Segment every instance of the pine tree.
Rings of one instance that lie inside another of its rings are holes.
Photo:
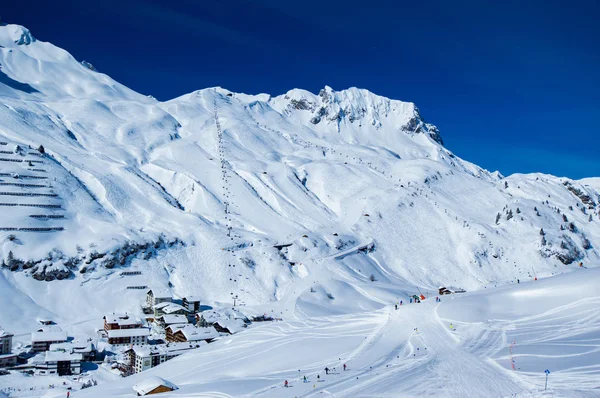
[[[519,214],[521,213],[521,212],[519,208],[517,207],[516,211],[518,215]]]
[[[542,227],[539,232],[540,235],[543,236],[545,235],[545,233]]]
[[[509,220],[513,218],[513,214],[512,209],[510,209],[507,214],[507,215],[506,219]]]
[[[588,220],[590,222],[592,222],[593,218],[592,219],[592,214],[590,214]]]
[[[501,214],[499,213],[497,213],[496,220],[495,222],[497,226],[499,223],[499,221],[501,217]]]

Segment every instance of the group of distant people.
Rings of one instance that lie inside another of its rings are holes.
[[[332,374],[335,373],[335,367],[332,368],[326,367],[324,369],[326,375]],[[303,383],[305,383],[310,382],[305,374],[303,377]],[[284,387],[287,388],[290,386],[288,380],[284,380]],[[343,367],[343,371],[347,371],[347,366],[344,362]],[[319,374],[317,374],[317,382],[322,381],[319,379],[321,379]]]
[[[395,310],[398,310],[399,306],[401,306],[403,305],[403,301],[399,301],[399,302],[395,304]],[[421,301],[421,299],[414,299],[415,304],[416,303],[420,303]],[[435,301],[437,302],[441,302],[441,300],[440,298],[436,296]],[[409,303],[413,303],[413,297],[409,298]]]

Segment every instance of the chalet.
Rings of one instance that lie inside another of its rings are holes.
[[[453,293],[452,291],[445,287],[439,287],[438,291],[439,295],[448,295]]]
[[[218,320],[222,318],[221,314],[213,310],[208,310],[201,313],[195,314],[196,322],[197,326],[202,327],[206,327],[214,325]]]
[[[129,349],[125,352],[129,359],[130,368],[132,373],[139,373],[148,369],[155,367],[192,349],[195,349],[207,343],[204,342],[197,342],[193,343],[173,343],[148,346],[135,346]]]
[[[108,343],[114,345],[141,345],[148,344],[148,338],[150,335],[150,328],[134,328],[132,329],[113,329],[108,331]]]
[[[133,386],[134,391],[137,393],[137,396],[144,396],[156,394],[166,392],[170,392],[179,389],[174,384],[159,377],[154,376],[144,380],[142,382],[138,383]]]
[[[70,342],[50,344],[49,351],[62,352],[73,354],[81,354],[83,361],[87,362],[95,360],[95,347],[91,341],[85,342],[74,341]]]
[[[248,326],[246,324],[242,319],[221,319],[213,324],[215,330],[222,333],[233,334],[237,333],[241,331]]]
[[[30,364],[34,365],[36,372],[41,375],[57,375],[61,376],[68,375],[76,375],[81,373],[81,368],[82,354],[74,354],[61,351],[45,351],[47,352],[38,354],[29,360]]]
[[[182,300],[182,305],[192,314],[200,312],[200,297],[194,296],[187,296],[189,297],[184,297]]]
[[[166,340],[170,342],[189,342],[206,341],[208,344],[220,335],[214,327],[200,328],[194,326],[190,324],[179,324],[175,325],[172,325],[166,328]]]
[[[185,315],[189,313],[188,309],[178,304],[170,302],[163,302],[153,306],[154,313],[155,319],[165,314],[170,315]]]
[[[131,316],[127,314],[114,314],[104,316],[104,330],[108,332],[109,330],[124,329],[140,328],[144,326],[142,321],[135,317]]]
[[[160,303],[165,302],[172,302],[172,297],[170,291],[166,290],[149,290],[147,293],[146,302],[147,306],[151,308]]]
[[[34,352],[40,352],[47,351],[51,344],[59,343],[63,343],[67,341],[67,336],[66,332],[62,331],[39,331],[31,333],[31,350]]]
[[[463,293],[467,292],[463,289],[461,288],[455,288],[451,287],[449,288],[445,287],[441,287],[438,289],[438,293],[441,295],[445,295],[459,293]]]
[[[161,327],[166,328],[171,325],[180,324],[188,324],[188,320],[187,316],[178,314],[170,315],[171,314],[166,314],[157,318],[157,322]]]

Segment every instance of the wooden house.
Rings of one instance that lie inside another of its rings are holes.
[[[221,319],[214,323],[214,327],[217,331],[222,333],[233,334],[237,333],[247,327],[246,323],[241,319]]]
[[[167,327],[166,332],[166,340],[170,342],[192,342],[205,341],[210,343],[220,335],[214,327],[201,328],[188,324],[177,324]]]

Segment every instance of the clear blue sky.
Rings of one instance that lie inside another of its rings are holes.
[[[402,1],[252,0],[160,0],[34,1],[4,3],[1,10],[3,21],[27,26],[38,39],[51,42],[71,52],[77,59],[90,61],[98,69],[135,90],[165,100],[199,89],[219,85],[238,92],[280,94],[297,87],[316,92],[326,84],[340,90],[354,85],[388,97],[415,102],[426,120],[439,126],[447,147],[463,158],[504,174],[537,171],[575,178],[600,175],[600,2],[596,1]]]

